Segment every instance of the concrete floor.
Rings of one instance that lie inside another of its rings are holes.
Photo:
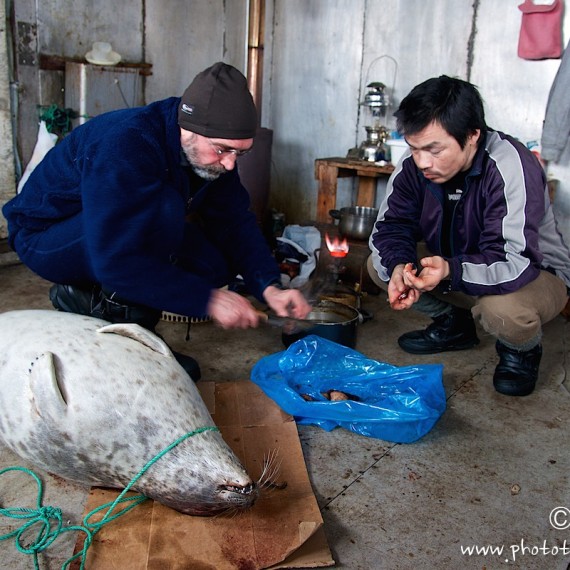
[[[481,344],[473,350],[432,356],[410,356],[399,349],[395,339],[404,332],[427,325],[428,320],[412,312],[392,313],[382,296],[367,295],[363,300],[363,308],[373,313],[375,318],[359,327],[357,349],[368,357],[395,365],[443,363],[448,409],[432,431],[415,444],[396,444],[364,437],[339,429],[327,433],[317,427],[298,427],[311,481],[325,522],[325,531],[338,568],[351,570],[461,568],[486,569],[507,567],[545,570],[570,568],[570,536],[567,529],[555,529],[548,520],[554,508],[563,507],[553,521],[570,527],[570,457],[567,450],[570,431],[570,399],[567,372],[570,360],[569,324],[561,315],[544,330],[544,353],[539,384],[532,396],[516,399],[496,394],[491,383],[496,359],[493,340],[480,332]],[[283,350],[280,330],[266,327],[247,331],[222,331],[210,323],[192,325],[190,342],[185,342],[186,325],[162,322],[159,330],[172,347],[198,357],[205,381],[247,380],[252,366],[265,355]],[[25,308],[51,308],[47,295],[49,285],[18,264],[0,267],[0,312]],[[44,504],[62,506],[67,520],[79,522],[87,490],[42,473],[46,485]],[[34,506],[36,499],[35,483],[21,475],[8,474],[0,483],[1,506]],[[16,551],[12,540],[0,543],[0,567],[15,570],[33,568],[32,559]],[[70,554],[76,533],[71,533],[51,548],[44,568],[57,569]],[[24,464],[8,450],[0,448],[0,467]],[[461,554],[466,547],[503,547],[503,553]],[[0,534],[12,528],[1,518]]]

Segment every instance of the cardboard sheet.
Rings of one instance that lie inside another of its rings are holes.
[[[195,517],[181,514],[150,499],[104,527],[96,536],[88,552],[86,567],[90,570],[180,570],[184,569],[249,570],[321,567],[334,566],[323,528],[323,521],[308,476],[294,420],[286,414],[253,383],[247,382],[197,383],[216,424],[253,479],[259,478],[265,457],[272,451],[277,451],[280,463],[278,482],[287,484],[285,488],[265,491],[252,509],[232,517]],[[114,501],[119,491],[92,488],[85,509],[86,514],[102,504]]]

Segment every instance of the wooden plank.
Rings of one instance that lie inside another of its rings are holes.
[[[84,57],[61,57],[63,56],[40,53],[39,56],[39,68],[43,70],[58,71],[65,71],[66,62],[67,63],[88,64]],[[152,75],[152,64],[148,63],[135,63],[122,61],[112,67],[117,68],[138,69],[140,75],[147,76]]]
[[[320,222],[324,222],[329,221],[329,210],[335,209],[336,203],[338,168],[322,162],[316,167],[316,174],[319,184],[318,190],[317,209],[316,219]]]
[[[357,206],[374,207],[376,194],[376,184],[377,182],[376,177],[360,176],[357,197]]]
[[[323,164],[336,167],[342,170],[355,171],[355,174],[365,176],[388,176],[394,171],[394,166],[390,164],[384,166],[380,166],[370,162],[361,160],[350,159],[339,157],[326,158],[316,159],[315,163],[316,165]],[[344,177],[351,174],[343,173]]]

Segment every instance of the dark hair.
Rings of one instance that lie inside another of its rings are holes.
[[[467,81],[442,75],[436,78],[429,79],[413,88],[411,92],[403,99],[398,109],[394,114],[397,120],[397,129],[404,136],[416,134],[433,122],[437,122],[464,148],[468,138],[475,130],[480,129],[482,133],[487,129],[485,121],[483,101],[476,87]]]

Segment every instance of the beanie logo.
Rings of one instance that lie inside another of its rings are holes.
[[[192,106],[186,105],[188,104],[183,103],[181,107],[181,111],[185,113],[185,114],[192,115],[194,111],[194,107]]]

